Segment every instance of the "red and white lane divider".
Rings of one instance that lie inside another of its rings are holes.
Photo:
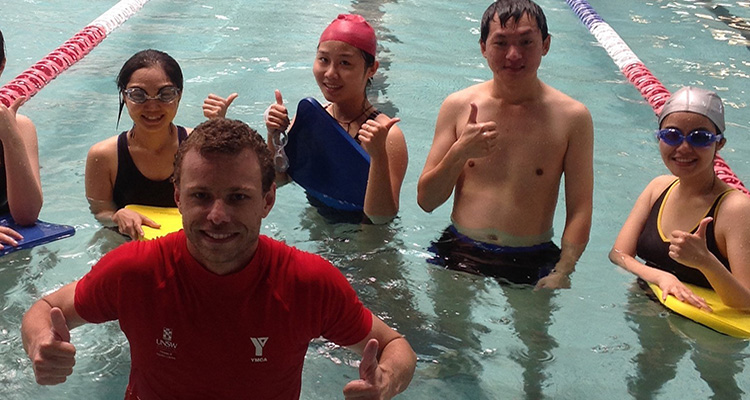
[[[149,0],[122,0],[115,5],[57,48],[0,88],[0,100],[7,108],[19,97],[31,98],[57,76],[81,59],[106,38],[110,33],[143,7]]]
[[[652,107],[657,116],[671,94],[631,50],[628,46],[610,25],[604,21],[601,17],[586,0],[566,0],[566,2],[603,47],[624,75],[639,91]],[[717,154],[714,165],[717,176],[731,186],[749,195],[749,191],[722,158]]]

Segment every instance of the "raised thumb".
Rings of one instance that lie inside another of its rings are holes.
[[[226,107],[228,108],[232,103],[238,96],[238,94],[237,93],[233,93],[229,95],[226,100]]]
[[[274,93],[275,93],[275,99],[277,104],[279,105],[283,105],[283,99],[280,90],[276,89]]]
[[[385,126],[386,130],[390,130],[391,127],[395,124],[399,122],[400,122],[400,118],[392,118],[387,122]]]
[[[59,340],[65,342],[70,342],[70,334],[68,326],[67,326],[65,317],[61,309],[57,307],[53,307],[50,311],[50,316],[52,324],[52,331],[55,337]]]
[[[702,219],[697,230],[696,229],[695,235],[696,235],[701,238],[704,238],[707,227],[707,225],[714,219],[711,217],[707,217],[703,219]]]
[[[478,108],[476,104],[472,102],[470,105],[470,113],[468,119],[468,124],[476,124],[477,120],[477,118]]]
[[[27,98],[22,96],[21,96],[17,98],[16,98],[9,108],[14,114],[16,114],[18,109],[26,102]]]
[[[362,360],[359,367],[359,374],[361,379],[367,382],[372,382],[375,380],[375,376],[378,366],[378,362],[377,357],[379,346],[377,339],[370,339],[366,345],[362,355]]]

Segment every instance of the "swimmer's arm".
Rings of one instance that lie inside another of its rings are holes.
[[[731,267],[731,272],[726,269],[713,254],[708,253],[710,260],[706,262],[699,268],[704,274],[724,304],[730,307],[741,309],[750,309],[750,245],[750,226],[747,222],[750,218],[750,199],[742,193],[730,193],[721,204],[715,220],[715,235],[718,241],[724,240],[728,259]]]
[[[22,321],[21,330],[23,346],[32,363],[37,382],[44,385],[51,385],[64,382],[67,376],[71,374],[75,359],[75,348],[70,342],[69,330],[86,323],[75,310],[74,303],[75,289],[77,282],[73,282],[37,301],[25,314]],[[54,307],[60,311],[52,311]]]
[[[667,187],[673,178],[671,177],[663,176],[654,179],[638,197],[630,213],[624,223],[609,254],[609,258],[611,262],[636,275],[647,282],[658,284],[670,276],[676,279],[673,275],[661,270],[647,266],[635,258],[638,238],[643,230],[653,205],[663,189]]]
[[[397,125],[393,125],[388,130],[384,154],[372,154],[364,205],[364,212],[375,225],[389,222],[397,215],[399,208],[400,192],[408,163],[408,157],[406,144],[403,133]]]
[[[109,227],[117,227],[118,232],[135,240],[139,239],[144,236],[143,225],[156,229],[160,229],[161,225],[144,215],[127,208],[116,209],[115,205],[111,200],[107,201],[99,200],[88,198],[90,209],[102,226]]]
[[[112,218],[117,209],[113,201],[113,189],[117,166],[116,153],[116,142],[111,138],[92,146],[88,153],[85,168],[85,187],[86,197],[89,202],[90,210],[101,223],[111,226],[114,225]]]
[[[561,241],[561,258],[555,267],[555,272],[568,275],[574,271],[575,265],[583,252],[589,239],[591,224],[593,201],[593,124],[590,115],[587,111],[579,116],[578,120],[574,125],[577,129],[571,134],[564,160],[563,168],[565,180],[566,219]]]
[[[8,109],[4,109],[3,113],[8,113],[6,126],[0,129],[7,129],[2,136],[4,162],[6,170],[6,183],[8,203],[12,217],[19,225],[31,225],[36,222],[43,204],[43,198],[41,185],[38,152],[37,132],[31,120],[24,116],[15,114],[15,109],[23,103],[23,99],[19,99]],[[15,121],[11,120],[15,116]]]
[[[360,366],[360,379],[349,382],[344,388],[345,398],[376,398],[389,399],[402,392],[407,388],[412,379],[416,365],[416,355],[406,339],[374,315],[372,330],[365,339],[350,347],[354,351],[363,356]],[[377,346],[370,342],[375,341]],[[378,396],[372,395],[379,392]]]
[[[460,146],[454,146],[457,142],[457,121],[459,114],[459,106],[449,97],[441,107],[437,120],[433,142],[418,183],[417,201],[419,205],[424,211],[431,212],[448,200],[452,193],[468,159],[460,150]]]
[[[142,225],[146,225],[158,229],[160,225],[140,213],[124,208],[118,209],[113,201],[113,191],[117,168],[116,136],[94,145],[89,151],[87,158],[85,172],[85,181],[86,195],[91,211],[102,225],[110,227],[117,226],[119,232],[134,239],[138,239],[144,235]]]
[[[609,254],[609,258],[611,262],[634,274],[647,282],[655,284],[662,290],[662,300],[666,300],[667,296],[671,295],[681,301],[689,303],[699,308],[710,311],[711,309],[704,299],[696,295],[672,274],[646,265],[635,258],[638,238],[643,230],[652,207],[659,195],[675,177],[663,176],[654,179],[640,195],[618,235],[614,245]]]

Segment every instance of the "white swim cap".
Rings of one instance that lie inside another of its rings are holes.
[[[660,127],[665,117],[670,114],[676,112],[693,112],[705,116],[715,124],[718,129],[719,133],[723,133],[725,129],[724,108],[721,98],[714,92],[700,88],[687,86],[680,89],[670,96],[665,104],[659,116],[658,122]]]

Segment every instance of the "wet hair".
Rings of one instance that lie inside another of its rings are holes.
[[[363,50],[360,50],[364,60],[365,60],[365,69],[369,69],[371,67],[375,64],[375,56]]]
[[[1,29],[0,32],[0,69],[3,67],[6,59],[5,46],[3,35]]]
[[[361,53],[365,62],[365,71],[374,65],[376,60],[374,55],[371,54],[363,50],[360,50]],[[367,91],[372,85],[373,79],[374,78],[370,77],[367,82],[365,90],[365,95]]]
[[[268,193],[275,178],[275,170],[273,162],[273,157],[266,142],[260,134],[242,121],[222,118],[214,118],[199,124],[181,144],[175,157],[173,178],[173,182],[178,185],[180,181],[182,164],[185,156],[190,150],[197,150],[203,157],[212,154],[237,155],[247,148],[251,150],[258,156],[261,172],[262,189],[263,193]]]
[[[118,127],[124,103],[124,99],[123,92],[126,88],[133,74],[139,69],[157,66],[161,67],[173,85],[182,91],[183,87],[183,75],[180,67],[176,60],[164,52],[152,49],[148,49],[139,52],[130,57],[125,63],[118,74],[116,81],[117,87],[120,94],[120,100],[118,118],[117,122]]]
[[[542,36],[542,40],[546,40],[549,35],[546,18],[543,11],[540,6],[530,0],[497,0],[486,9],[482,17],[480,33],[480,43],[485,43],[489,34],[489,28],[490,24],[496,15],[498,16],[501,26],[506,27],[507,22],[511,19],[516,23],[526,14],[530,17],[536,20],[538,28],[540,29]]]

